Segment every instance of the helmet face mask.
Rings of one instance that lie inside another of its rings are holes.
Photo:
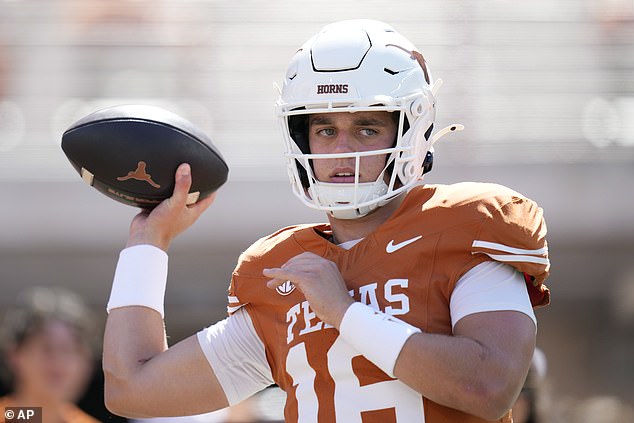
[[[318,34],[305,43],[291,60],[276,108],[284,140],[287,169],[294,194],[310,207],[326,211],[336,218],[343,219],[358,218],[385,204],[415,184],[422,177],[424,160],[431,147],[430,134],[435,118],[435,102],[428,69],[422,57],[411,43],[387,25],[377,21],[357,20],[339,22],[327,26]],[[392,147],[380,150],[334,154],[311,154],[308,142],[308,115],[317,113],[360,112],[367,111],[398,112],[396,139]],[[355,177],[353,183],[330,183],[317,180],[313,172],[312,163],[317,159],[355,159]],[[385,167],[375,181],[359,182],[359,175],[362,158],[377,155],[386,157]]]

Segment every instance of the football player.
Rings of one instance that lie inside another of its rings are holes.
[[[186,199],[191,182],[190,167],[182,164],[177,171],[174,195],[149,214],[140,214],[132,221],[128,246],[120,255],[110,299],[104,349],[107,405],[116,413],[134,417],[199,413],[231,405],[276,382],[286,393],[285,419],[289,422],[511,422],[510,409],[521,388],[530,365],[537,332],[533,307],[549,303],[549,292],[543,283],[549,271],[543,212],[533,201],[503,186],[492,184],[419,185],[422,174],[431,168],[434,142],[443,134],[461,128],[456,125],[434,133],[437,82],[433,81],[427,62],[414,45],[388,25],[377,21],[355,20],[329,24],[297,50],[286,72],[277,109],[286,149],[285,157],[293,192],[305,205],[326,212],[328,224],[290,226],[258,241],[240,256],[229,287],[228,317],[168,349],[162,318],[169,243],[209,206],[213,197],[187,208]]]

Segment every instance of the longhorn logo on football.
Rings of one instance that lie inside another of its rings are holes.
[[[135,170],[128,172],[128,174],[124,176],[118,177],[117,180],[122,181],[132,179],[146,182],[157,189],[160,188],[160,185],[153,181],[151,175],[147,173],[146,168],[147,164],[143,161],[139,161]]]

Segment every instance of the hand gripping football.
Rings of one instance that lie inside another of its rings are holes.
[[[126,204],[147,209],[153,208],[165,199],[171,196],[174,188],[174,176],[177,168],[182,162],[191,164],[192,184],[188,200],[188,205],[210,195],[226,182],[228,175],[228,166],[221,154],[206,134],[182,117],[158,107],[143,105],[125,105],[103,109],[86,116],[69,127],[62,136],[62,148],[67,157],[84,181],[109,197]]]

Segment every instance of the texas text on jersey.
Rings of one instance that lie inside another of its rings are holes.
[[[229,292],[229,313],[245,306],[266,349],[266,355],[275,381],[287,394],[285,417],[287,422],[479,422],[483,420],[437,404],[425,398],[396,379],[391,378],[338,337],[338,331],[317,318],[301,292],[288,283],[276,290],[267,289],[262,269],[279,266],[295,255],[310,251],[336,263],[354,299],[415,326],[425,332],[451,335],[452,331],[449,300],[458,279],[470,269],[487,260],[503,261],[525,274],[529,293],[533,307],[549,303],[549,292],[544,283],[549,267],[542,211],[534,202],[507,188],[491,184],[462,183],[453,185],[426,185],[412,189],[396,212],[376,231],[347,251],[328,241],[328,225],[305,225],[286,228],[257,242],[242,255],[234,272]],[[509,414],[500,421],[511,422]]]

